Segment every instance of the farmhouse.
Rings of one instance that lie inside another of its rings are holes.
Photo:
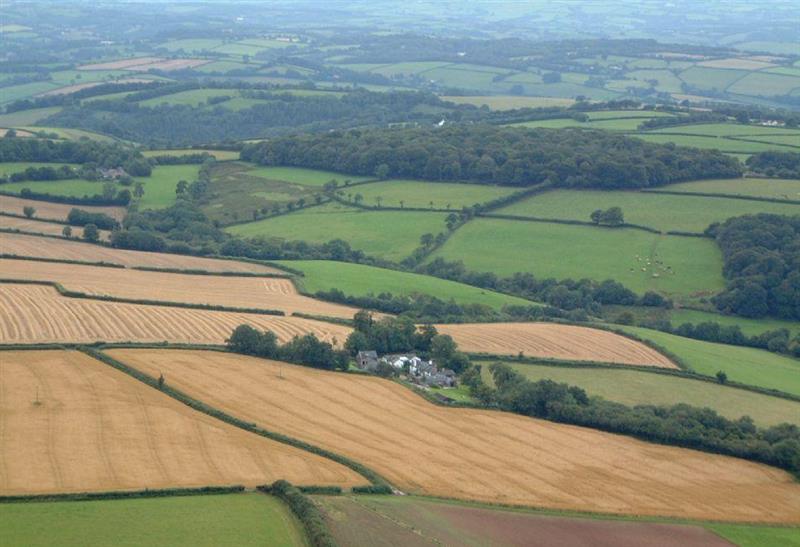
[[[98,171],[101,178],[107,180],[116,180],[128,176],[128,174],[121,166],[116,168],[102,168]]]
[[[359,351],[356,357],[357,366],[363,370],[374,371],[377,367],[378,363],[378,359],[376,351]]]

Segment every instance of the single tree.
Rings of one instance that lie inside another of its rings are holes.
[[[62,234],[64,237],[71,238],[72,236],[72,228],[69,226],[65,226],[62,230]]]
[[[376,167],[375,174],[377,178],[383,180],[387,178],[390,171],[389,165],[382,163]]]
[[[24,216],[30,219],[33,218],[36,212],[35,208],[31,206],[25,206],[23,209]]]
[[[135,183],[133,195],[138,199],[141,199],[144,195],[145,191],[144,190],[144,185],[141,181]]]
[[[720,370],[716,374],[717,381],[721,384],[725,384],[727,381],[727,375],[724,371]]]
[[[363,200],[364,198],[362,197],[364,196],[359,193],[355,195],[353,199],[356,204],[360,204]]]
[[[185,193],[188,189],[189,183],[185,180],[181,180],[177,183],[176,188],[176,193],[177,195],[181,195]]]
[[[83,239],[90,242],[97,242],[99,239],[99,232],[97,226],[91,223],[84,226],[83,231]]]
[[[600,209],[596,209],[598,210],[594,210],[590,215],[590,218],[593,223],[598,224],[599,224],[601,220],[603,215],[603,211]]]
[[[103,185],[102,190],[102,195],[104,200],[108,201],[112,201],[116,194],[116,184],[108,182]]]
[[[381,206],[382,200],[383,200],[382,196],[377,196],[374,198],[377,206],[379,209]]]
[[[420,237],[420,241],[421,245],[425,248],[428,248],[433,245],[434,241],[434,237],[433,234],[429,233],[425,233]]]
[[[165,378],[163,374],[164,373],[160,373],[158,380],[158,387],[159,389],[163,389],[165,382]]]
[[[400,200],[399,203],[402,210],[404,207],[405,202],[404,200]]]

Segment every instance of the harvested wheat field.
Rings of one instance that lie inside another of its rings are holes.
[[[33,235],[0,233],[0,254],[61,260],[73,260],[91,262],[103,262],[132,267],[146,267],[202,270],[216,272],[257,273],[286,273],[283,271],[263,265],[231,260],[225,260],[152,252],[118,249],[75,241],[40,237]]]
[[[65,225],[41,220],[36,220],[0,215],[0,228],[10,230],[17,230],[23,232],[32,232],[47,235],[61,236]],[[72,233],[72,237],[80,238],[83,234],[83,227],[71,226]],[[98,230],[99,237],[103,240],[108,240],[111,232],[106,230]]]
[[[24,207],[31,206],[36,209],[35,217],[39,219],[65,221],[71,209],[76,208],[74,205],[53,203],[27,199],[4,195],[0,195],[0,212],[10,213],[20,215],[24,215]],[[76,207],[88,212],[105,214],[119,221],[122,220],[125,214],[125,208],[121,207],[107,206],[86,206],[82,205]]]
[[[787,472],[738,459],[638,441],[627,437],[495,411],[447,408],[434,405],[396,383],[373,377],[335,373],[220,352],[146,349],[109,349],[108,354],[153,376],[162,371],[172,386],[240,418],[348,456],[376,470],[405,492],[550,508],[642,515],[668,515],[688,518],[772,522],[800,522],[800,486]]]
[[[32,285],[0,284],[0,343],[41,343],[66,342],[83,343],[97,341],[117,342],[126,341],[151,342],[165,341],[185,343],[222,344],[236,326],[246,323],[261,329],[272,330],[283,343],[296,335],[312,333],[322,340],[344,343],[350,331],[348,327],[300,318],[257,314],[240,313],[109,302],[87,299],[62,297],[53,287]]]
[[[233,307],[281,310],[288,314],[299,312],[309,314],[351,318],[358,309],[316,300],[299,294],[291,280],[283,278],[268,278],[198,275],[152,272],[137,270],[10,259],[0,259],[0,278],[57,282],[69,290],[95,295],[107,295],[122,298],[219,305]]]
[[[77,67],[78,70],[119,70],[153,63],[163,61],[163,58],[157,57],[140,57],[138,58],[124,59],[115,61],[111,61],[100,63],[88,64]]]
[[[522,352],[524,356],[565,360],[591,361],[673,368],[678,368],[668,358],[645,344],[617,334],[599,329],[550,323],[494,323],[490,324],[468,324],[436,325],[437,330],[442,334],[450,335],[456,342],[461,350],[466,352],[511,355],[516,355]]]
[[[116,370],[77,351],[9,351],[0,353],[0,489],[1,495],[243,484],[253,486],[281,478],[307,484],[363,484],[368,482],[346,467],[308,452],[255,435],[200,413]]]

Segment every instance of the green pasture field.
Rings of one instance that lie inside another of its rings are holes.
[[[797,55],[797,43],[793,41],[749,41],[747,42],[731,44],[734,47],[743,51],[764,51],[775,54],[782,55],[780,54]]]
[[[112,93],[104,95],[100,95],[86,98],[81,100],[81,103],[89,103],[97,101],[118,100],[137,92],[135,91],[126,91],[122,92]]]
[[[619,329],[655,343],[676,355],[688,366],[697,373],[712,377],[721,370],[727,374],[729,380],[754,386],[777,390],[800,396],[800,360],[758,349],[707,342],[685,338],[645,328],[625,326],[615,326]]]
[[[631,70],[624,75],[634,81],[647,83],[652,80],[656,80],[658,82],[654,89],[662,92],[671,93],[681,93],[682,80],[669,70],[647,69]]]
[[[727,89],[728,92],[744,95],[761,96],[772,96],[789,94],[800,87],[800,77],[760,72],[754,72],[737,81]]]
[[[273,180],[278,180],[307,186],[320,187],[331,180],[335,180],[339,182],[339,187],[345,189],[344,185],[345,181],[358,182],[369,180],[374,177],[355,176],[327,171],[294,167],[266,167],[252,165],[255,167],[249,174]]]
[[[206,152],[212,155],[216,160],[221,161],[235,160],[239,158],[239,152],[234,150],[193,149],[162,149],[160,150],[146,150],[142,152],[145,157],[152,157],[164,155],[179,156],[189,155]]]
[[[10,103],[18,100],[30,98],[39,94],[56,89],[60,85],[50,82],[33,82],[3,88],[0,97],[0,104]]]
[[[597,88],[566,82],[549,84],[523,84],[525,95],[573,98],[578,95],[582,95],[592,100],[611,100],[620,97],[620,93],[615,91]],[[505,82],[507,87],[510,82]]]
[[[614,110],[610,111],[602,111],[588,112],[586,113],[589,119],[593,121],[611,119],[634,118],[641,118],[650,119],[656,117],[675,117],[675,115],[671,113],[659,111],[641,110]]]
[[[452,65],[448,62],[438,61],[423,61],[421,62],[403,62],[386,65],[376,65],[369,69],[369,72],[380,74],[387,76],[392,76],[402,74],[417,74],[437,68]]]
[[[223,72],[240,69],[247,69],[252,67],[252,65],[231,61],[214,61],[216,62],[209,63],[196,68],[195,70],[206,73]]]
[[[409,180],[391,180],[358,186],[351,189],[342,189],[346,194],[361,194],[364,198],[362,204],[370,206],[376,205],[376,197],[382,198],[381,207],[401,207],[400,200],[404,202],[402,207],[423,208],[452,209],[456,212],[464,206],[471,206],[512,194],[519,189],[506,187],[471,184],[432,182]]]
[[[3,539],[8,545],[82,547],[115,545],[120,546],[205,546],[224,545],[253,546],[266,544],[286,547],[307,545],[301,525],[287,507],[275,498],[255,493],[238,494],[89,501],[73,501],[30,503],[10,503],[0,505],[0,519],[3,523]]]
[[[774,144],[778,144],[795,147],[799,153],[800,151],[800,133],[793,135],[765,135],[749,136],[744,138],[751,140]]]
[[[686,146],[704,149],[714,149],[724,152],[751,154],[770,150],[785,151],[793,151],[797,148],[782,145],[730,139],[731,138],[696,135],[677,134],[688,127],[681,126],[671,129],[676,133],[652,133],[654,132],[629,134],[629,136],[639,138],[646,141],[659,144],[672,143],[681,146]]]
[[[435,80],[438,84],[443,86],[483,91],[498,90],[509,86],[507,85],[503,86],[493,81],[494,77],[498,74],[490,72],[456,68],[449,66],[440,68],[436,68],[425,71],[422,75],[426,78],[431,80]]]
[[[800,180],[794,179],[772,179],[750,178],[734,179],[702,180],[674,184],[662,188],[665,190],[690,193],[694,192],[701,193],[710,193],[783,199],[800,200]]]
[[[441,99],[458,104],[471,104],[479,107],[485,105],[493,110],[507,110],[530,107],[530,108],[560,106],[571,106],[575,101],[567,98],[545,97],[535,97],[500,95],[497,96],[442,96]]]
[[[21,126],[16,128],[32,132],[37,132],[44,131],[48,133],[53,133],[57,135],[59,139],[72,140],[79,140],[85,138],[105,143],[120,142],[120,140],[110,136],[81,129],[65,128],[42,126]]]
[[[204,212],[213,220],[218,220],[224,224],[251,219],[254,211],[261,215],[272,212],[274,205],[283,206],[288,202],[295,202],[301,198],[312,204],[314,197],[314,188],[274,179],[258,176],[259,170],[251,164],[236,161],[217,164],[212,168],[211,175],[210,199],[203,207]]]
[[[305,47],[305,43],[295,42],[288,42],[272,39],[266,39],[250,38],[239,42],[240,44],[251,45],[266,49],[269,48],[283,48],[292,46],[301,47]]]
[[[443,247],[432,255],[449,260],[462,260],[470,270],[508,276],[520,271],[533,273],[537,278],[578,279],[587,277],[600,281],[613,278],[637,293],[653,290],[678,298],[710,296],[724,288],[721,253],[713,241],[701,238],[658,235],[634,229],[606,228],[549,223],[478,218],[459,228]]]
[[[547,379],[581,387],[591,396],[599,396],[608,400],[632,406],[643,404],[664,405],[688,404],[693,406],[710,408],[731,419],[737,419],[748,414],[759,426],[770,426],[785,422],[800,425],[800,402],[793,401],[709,382],[688,379],[670,375],[633,370],[615,369],[596,367],[574,367],[506,362],[511,367],[532,381]],[[490,362],[484,362],[482,369],[484,380],[491,383]]]
[[[267,48],[260,46],[248,45],[241,43],[228,43],[214,48],[214,53],[221,53],[233,56],[242,56],[247,55],[252,56]]]
[[[217,39],[182,39],[178,40],[172,40],[158,46],[162,47],[170,51],[176,51],[182,49],[187,52],[207,50],[211,50],[222,45],[224,41]]]
[[[223,96],[236,97],[240,96],[239,90],[231,89],[197,89],[193,90],[185,91],[163,96],[156,97],[139,102],[140,106],[151,107],[158,106],[162,104],[175,105],[188,105],[196,107],[204,103],[210,98]]]
[[[117,70],[94,70],[90,71],[80,70],[65,70],[51,73],[52,81],[62,86],[93,82],[98,82],[106,80],[112,80],[116,78],[126,77],[132,75],[135,71]]]
[[[796,67],[779,66],[762,71],[771,74],[778,74],[791,76],[800,77],[800,68]]]
[[[679,78],[688,84],[701,89],[724,91],[733,83],[749,74],[747,70],[725,69],[707,67],[693,66],[683,71],[679,74]]]
[[[741,547],[771,547],[775,545],[798,547],[798,528],[714,523],[653,517],[607,516],[574,513],[567,511],[552,511],[513,507],[502,507],[474,502],[402,496],[313,496],[315,500],[327,517],[334,539],[341,545],[377,545],[375,538],[380,538],[380,545],[404,545],[418,547],[433,545],[508,545],[520,537],[536,537],[541,539],[544,530],[551,545],[566,545],[581,544],[595,521],[598,525],[596,537],[613,538],[632,544],[655,527],[686,526],[701,527],[734,541]],[[649,537],[654,541],[645,540],[648,545],[655,545],[659,537],[669,537],[668,528]],[[614,532],[608,531],[611,523],[619,523]]]
[[[7,175],[14,173],[21,172],[30,167],[51,167],[58,168],[66,165],[77,168],[79,164],[58,163],[38,162],[0,162],[0,176]]]
[[[349,208],[336,204],[327,204],[273,218],[229,227],[225,230],[234,234],[248,237],[261,236],[318,243],[323,243],[336,239],[341,239],[350,243],[352,247],[373,256],[398,261],[408,256],[419,246],[420,236],[427,233],[435,234],[445,230],[445,213],[417,212],[375,212]]]
[[[2,184],[0,190],[4,192],[19,194],[23,189],[28,188],[32,191],[42,193],[47,193],[55,195],[74,197],[92,196],[96,194],[102,194],[103,182],[97,181],[89,181],[77,178],[52,181],[26,181]]]
[[[507,83],[517,84],[515,83],[526,84],[542,84],[543,82],[542,76],[540,74],[528,72],[519,72],[507,77],[504,81]]]
[[[768,213],[789,215],[800,214],[800,206],[796,205],[742,199],[671,195],[628,191],[555,190],[533,196],[500,209],[495,213],[542,218],[589,221],[592,211],[617,206],[622,208],[626,222],[650,227],[662,231],[679,231],[701,233],[712,223],[747,214]],[[800,180],[797,187],[800,192]]]
[[[231,99],[212,106],[219,106],[228,110],[237,111],[253,107],[258,104],[267,104],[269,101],[259,99],[255,99],[239,97],[235,97]]]
[[[745,124],[727,123],[710,123],[708,124],[695,124],[669,127],[651,130],[647,133],[653,134],[664,133],[678,133],[716,137],[739,136],[769,136],[792,135],[800,137],[800,129],[796,129]]]
[[[32,125],[44,119],[61,111],[63,107],[47,107],[42,108],[26,110],[0,115],[0,127],[15,127]]]
[[[574,127],[588,129],[601,129],[615,131],[636,131],[641,123],[651,118],[643,117],[627,117],[619,119],[602,119],[594,121],[583,122],[570,118],[551,119],[516,123],[510,125],[514,126],[548,128],[559,128]]]
[[[193,165],[175,165],[157,166],[152,169],[151,177],[135,177],[136,181],[144,182],[144,195],[140,203],[141,209],[160,209],[168,207],[176,201],[176,186],[181,179],[190,183],[197,179],[200,166],[195,164]]]
[[[302,271],[304,275],[300,282],[305,290],[312,293],[334,289],[339,289],[347,295],[357,296],[376,295],[385,292],[395,295],[428,294],[446,301],[453,300],[460,304],[482,304],[498,310],[507,305],[532,305],[530,301],[456,282],[418,274],[385,269],[364,265],[331,261],[296,260],[294,261],[278,261],[278,263]]]

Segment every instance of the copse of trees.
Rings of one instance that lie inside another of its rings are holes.
[[[533,129],[479,125],[454,125],[440,128],[419,128],[334,131],[322,134],[299,134],[244,146],[241,158],[265,165],[287,165],[330,170],[357,175],[375,176],[379,169],[390,177],[445,181],[471,181],[483,183],[525,186],[546,182],[563,187],[611,189],[653,187],[691,179],[740,177],[743,170],[738,161],[716,151],[657,144],[600,131]]]
[[[243,324],[235,328],[226,344],[229,350],[237,353],[284,361],[311,367],[329,370],[346,370],[348,366],[348,353],[335,349],[330,343],[319,340],[315,335],[311,333],[301,336],[295,336],[292,340],[281,345],[278,341],[277,335],[271,331],[260,331],[249,325]]]
[[[624,215],[621,207],[611,207],[605,210],[596,210],[591,213],[590,218],[592,222],[599,225],[614,226],[619,226],[624,224]]]
[[[685,404],[670,406],[640,405],[633,407],[607,401],[598,397],[589,397],[583,389],[549,380],[531,381],[505,364],[497,363],[490,366],[495,387],[488,386],[483,382],[479,366],[473,365],[462,377],[462,382],[470,387],[471,393],[485,404],[523,415],[583,426],[636,437],[648,441],[668,444],[739,457],[783,468],[797,475],[800,471],[800,427],[786,423],[763,429],[757,427],[748,416],[733,420],[718,415],[713,409],[693,407]]]
[[[85,226],[88,224],[94,224],[96,228],[108,230],[113,230],[119,227],[119,223],[113,218],[103,213],[93,213],[77,208],[72,208],[68,214],[67,221],[70,225],[77,226]]]
[[[764,151],[750,156],[745,162],[748,169],[753,172],[771,177],[790,178],[800,178],[800,153],[794,152]]]
[[[715,297],[714,302],[721,311],[754,318],[770,316],[796,320],[800,318],[800,216],[786,216],[767,214],[759,214],[731,218],[721,224],[709,226],[708,233],[714,235],[723,255],[724,264],[723,273],[727,281],[726,290]]]
[[[130,174],[140,176],[149,176],[150,165],[139,151],[113,144],[100,143],[95,141],[86,140],[74,141],[57,141],[41,139],[0,139],[0,162],[57,162],[87,164],[93,164],[99,167],[111,168],[123,166]]]

